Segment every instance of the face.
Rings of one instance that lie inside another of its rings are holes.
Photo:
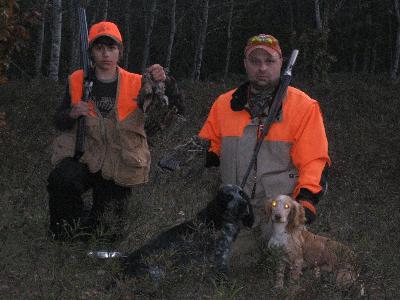
[[[279,82],[280,75],[282,64],[282,58],[278,53],[270,54],[266,51],[262,49],[254,49],[244,60],[244,65],[250,82],[252,86],[256,89],[260,90],[276,86]]]
[[[292,202],[289,197],[284,195],[281,195],[271,200],[268,205],[270,205],[271,213],[271,218],[272,222],[281,223],[286,223],[288,220],[288,218],[292,204]]]
[[[119,58],[119,49],[118,45],[114,44],[95,43],[97,44],[94,44],[91,50],[92,57],[96,66],[96,69],[99,69],[103,71],[115,70],[116,69]]]

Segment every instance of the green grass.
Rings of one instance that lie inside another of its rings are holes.
[[[114,261],[96,261],[85,256],[87,249],[98,249],[104,245],[94,238],[89,246],[81,243],[56,243],[46,236],[48,218],[47,209],[46,180],[51,168],[49,161],[52,138],[56,133],[52,125],[52,116],[59,99],[64,94],[64,86],[51,86],[43,82],[15,82],[0,86],[0,111],[6,111],[8,127],[0,130],[0,298],[9,299],[131,299],[135,297],[141,299],[263,299],[289,297],[300,299],[342,299],[359,298],[358,290],[340,291],[328,280],[315,280],[308,272],[302,277],[300,290],[292,291],[288,289],[278,293],[272,289],[274,255],[264,253],[255,265],[243,266],[242,270],[231,275],[229,283],[217,284],[211,280],[206,266],[193,265],[184,270],[177,268],[168,279],[157,286],[152,285],[151,280],[122,280],[114,278],[120,268]],[[400,240],[399,150],[400,108],[398,101],[400,86],[388,83],[382,78],[360,78],[343,75],[332,75],[330,83],[315,86],[300,81],[295,84],[320,101],[326,124],[332,161],[328,193],[319,206],[319,217],[311,227],[313,231],[337,239],[352,247],[357,254],[357,263],[361,270],[360,279],[365,285],[366,295],[372,299],[399,298]],[[164,174],[152,167],[150,184],[135,187],[129,208],[129,223],[126,238],[119,246],[119,250],[127,252],[137,248],[155,233],[194,215],[214,195],[219,183],[217,170],[202,169],[203,160],[197,159],[192,165],[173,174]],[[209,82],[193,84],[184,81],[187,105],[186,120],[151,138],[153,165],[168,150],[197,133],[205,119],[214,98],[232,86]],[[117,286],[111,289],[106,288],[113,279],[117,281]],[[161,259],[168,259],[168,253],[161,253]],[[134,295],[140,289],[143,295]]]

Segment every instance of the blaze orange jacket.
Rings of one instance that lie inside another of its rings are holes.
[[[268,134],[263,142],[257,157],[257,166],[253,176],[249,176],[245,190],[250,192],[256,180],[257,186],[255,197],[271,197],[281,194],[291,195],[296,198],[302,189],[306,190],[313,194],[318,194],[321,190],[320,182],[322,173],[326,165],[330,163],[326,134],[318,102],[312,99],[303,92],[293,87],[289,87],[283,102],[279,119],[273,123]],[[249,112],[245,108],[247,104],[246,93],[242,90],[248,86],[242,86],[218,97],[214,103],[207,119],[199,134],[200,137],[211,142],[209,151],[218,155],[220,160],[220,170],[223,183],[240,184],[249,165],[257,139],[257,131],[261,120],[257,118],[251,119]]]
[[[111,179],[121,186],[132,186],[148,181],[150,162],[150,154],[147,142],[147,137],[144,128],[144,113],[138,108],[136,100],[141,86],[141,75],[128,72],[118,67],[118,82],[115,106],[107,118],[103,118],[94,104],[89,101],[90,112],[86,119],[85,153],[79,160],[88,165],[89,170],[93,173],[100,171],[105,179]],[[52,164],[56,164],[64,158],[74,156],[76,133],[76,125],[72,130],[64,132],[56,138],[53,147]],[[78,70],[69,77],[70,96],[72,105],[76,104],[81,100],[83,92],[83,70]]]

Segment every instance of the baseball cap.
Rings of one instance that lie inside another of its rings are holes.
[[[89,45],[91,45],[97,38],[106,36],[112,39],[119,44],[122,44],[122,37],[120,32],[116,24],[112,23],[113,22],[102,21],[91,26],[89,33],[88,39],[89,41]]]
[[[281,57],[282,55],[281,49],[279,43],[279,42],[276,38],[271,35],[265,34],[260,34],[249,38],[244,51],[246,57],[254,50],[259,48],[263,49],[272,55],[277,52]]]

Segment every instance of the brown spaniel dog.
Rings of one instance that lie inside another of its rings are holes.
[[[276,247],[280,247],[284,250],[285,257],[279,264],[275,287],[282,289],[286,265],[289,264],[291,279],[298,280],[304,269],[308,268],[314,270],[316,276],[320,277],[320,271],[334,272],[337,285],[343,288],[351,286],[354,283],[358,276],[354,268],[354,262],[355,256],[351,249],[343,244],[328,238],[314,234],[306,230],[305,225],[305,215],[303,207],[297,202],[290,197],[285,195],[280,195],[267,201],[265,207],[267,218],[272,224],[272,235],[268,243],[269,248]]]

